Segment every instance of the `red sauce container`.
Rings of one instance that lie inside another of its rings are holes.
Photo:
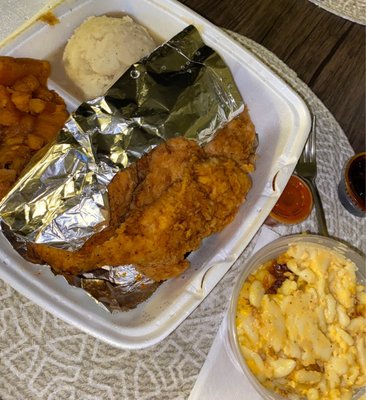
[[[301,222],[308,218],[313,207],[313,199],[311,191],[309,187],[305,181],[296,175],[292,175],[289,180],[283,192],[271,212],[265,223],[272,226],[280,224],[296,224]]]
[[[342,172],[342,177],[338,187],[338,196],[343,206],[352,214],[359,217],[366,217],[366,195],[365,191],[366,181],[366,151],[355,155],[348,160]]]

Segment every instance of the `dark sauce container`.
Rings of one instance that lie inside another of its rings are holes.
[[[365,188],[366,184],[366,152],[357,154],[348,160],[342,172],[342,177],[338,187],[338,194],[341,204],[352,214],[358,217],[366,217],[366,192]]]

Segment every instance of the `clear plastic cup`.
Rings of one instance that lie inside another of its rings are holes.
[[[308,218],[313,208],[313,198],[312,193],[307,183],[300,177],[294,174],[290,178],[287,184],[277,202],[271,211],[265,222],[266,225],[271,226],[275,226],[281,224],[285,224],[290,225],[300,223]]]
[[[346,258],[350,259],[358,267],[357,276],[358,282],[365,284],[366,279],[365,270],[366,261],[365,257],[347,245],[341,242],[331,238],[318,235],[304,234],[296,234],[282,237],[266,245],[253,255],[246,263],[242,273],[234,287],[228,313],[228,321],[227,325],[230,356],[236,364],[240,366],[242,371],[259,394],[266,400],[287,400],[284,397],[270,390],[263,386],[251,371],[246,362],[244,357],[241,352],[237,336],[236,325],[235,321],[238,298],[242,287],[248,276],[267,261],[274,259],[279,255],[287,251],[289,245],[300,243],[308,243],[312,246],[320,246],[329,250],[334,251]],[[360,399],[364,392],[363,390],[358,390],[352,397],[353,400]]]

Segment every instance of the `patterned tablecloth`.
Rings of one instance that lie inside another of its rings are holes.
[[[0,399],[5,400],[76,400],[169,399],[187,399],[215,336],[228,304],[234,281],[255,243],[256,236],[244,253],[202,304],[167,338],[159,344],[144,350],[124,351],[112,347],[82,332],[58,319],[16,292],[4,282],[0,282]],[[324,205],[330,235],[347,241],[365,252],[366,243],[362,234],[365,230],[365,220],[351,216],[337,200],[337,187],[342,166],[346,160],[353,152],[341,128],[330,113],[308,87],[297,78],[296,74],[271,53],[259,45],[243,37],[233,34],[236,39],[260,58],[304,97],[312,112],[317,115],[318,131],[317,141],[319,170],[318,185]],[[317,232],[314,214],[301,225],[290,227],[277,227],[277,232],[284,234],[306,231]]]
[[[309,0],[313,3],[337,15],[350,20],[361,24],[366,26],[366,0]]]

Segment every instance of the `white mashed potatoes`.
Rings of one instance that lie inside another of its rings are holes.
[[[90,99],[103,95],[131,65],[150,53],[157,45],[144,27],[133,21],[130,17],[126,16],[119,18],[105,16],[89,17],[77,28],[67,44],[63,56],[63,60],[66,72],[69,77],[83,92],[85,99]]]

